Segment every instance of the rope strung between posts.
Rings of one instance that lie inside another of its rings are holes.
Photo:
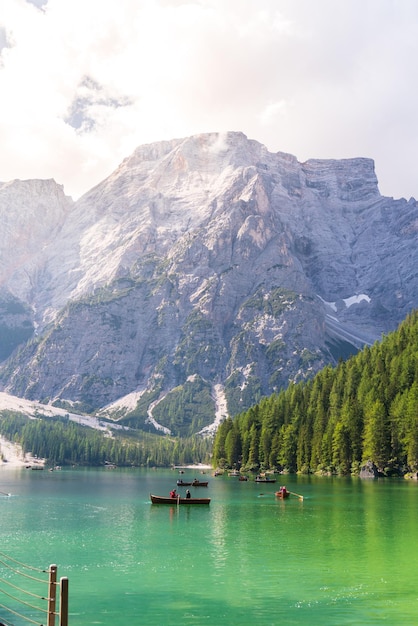
[[[27,569],[38,572],[39,573],[49,573],[49,569],[43,569],[28,565],[16,560],[0,551],[0,556],[21,566]]]
[[[6,595],[7,596],[19,603],[36,610],[41,612],[47,614],[47,610],[31,604],[25,601],[14,596],[2,589],[0,589],[0,591]]]
[[[0,582],[9,586],[21,592],[31,596],[37,599],[44,600],[49,600],[49,598],[44,597],[21,588],[6,580],[7,579],[0,578]]]
[[[35,577],[20,571],[16,569],[4,561],[0,559],[0,563],[16,574],[19,574],[19,576],[23,576],[38,583],[44,583],[45,581],[39,578],[35,578]],[[15,559],[10,559],[13,561],[24,567],[27,567],[35,572],[39,572],[43,574],[47,574],[49,572],[46,570],[37,568],[24,565],[24,564],[14,560]]]
[[[32,596],[32,598],[36,598],[38,600],[46,600],[48,601],[52,598],[45,598],[45,596],[40,596],[39,594],[28,591],[25,589],[20,588],[22,587],[18,587],[9,581],[4,578],[0,578],[0,582],[4,584],[4,585],[8,585],[17,591],[21,591],[22,593],[26,593],[27,596]],[[54,583],[55,585],[58,583]],[[0,625],[1,626],[1,622]]]
[[[0,603],[0,608],[2,608],[17,616],[22,619],[34,624],[37,626],[43,626],[43,624],[39,624],[39,622],[33,620],[19,613]]]
[[[7,620],[3,617],[1,617],[0,626],[15,626],[11,622]]]
[[[12,567],[8,564],[1,560],[0,559],[0,563],[4,565],[7,568],[15,573],[32,580],[36,582],[44,583],[45,581],[41,579],[31,576]],[[37,571],[44,572],[45,572],[45,570],[39,570]]]
[[[56,614],[51,605],[51,598],[45,596],[45,592],[36,593],[36,586],[31,589],[23,589],[9,580],[0,577],[0,582],[2,585],[0,588],[0,594],[3,594],[12,600],[12,606],[17,603],[26,607],[31,610],[29,614],[33,613],[47,616]],[[20,570],[25,569],[40,574],[51,574],[54,566],[44,569],[27,565],[1,552],[0,553],[0,564],[4,566],[11,574],[10,578],[12,579],[13,575],[21,576],[43,586],[48,585],[48,581],[45,577],[42,579]],[[43,626],[39,622],[25,615],[4,604],[0,604],[1,608],[18,617],[22,620],[29,622],[38,626]],[[26,595],[41,601],[47,602],[50,610],[44,607],[37,606],[23,599],[22,595]],[[19,597],[7,591],[3,586],[7,585],[19,593]],[[55,588],[56,583],[50,576],[49,585],[53,584]],[[51,587],[47,591],[46,596],[53,595]],[[20,568],[13,567],[10,562],[18,566]],[[0,626],[2,622],[2,617],[0,617]]]
[[[32,624],[36,624],[36,626],[44,626],[44,625],[37,622],[29,617],[26,617],[26,615],[22,615],[22,613],[18,613],[17,611],[13,611],[13,609],[9,609],[9,607],[8,606],[4,606],[4,604],[0,604],[0,608],[5,610],[8,611],[14,615],[23,619]]]

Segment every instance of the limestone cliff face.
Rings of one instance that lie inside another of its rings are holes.
[[[372,160],[362,158],[337,161],[311,160],[301,164],[291,154],[269,153],[265,147],[239,133],[218,134],[214,133],[139,147],[113,174],[74,204],[53,181],[31,181],[0,184],[0,217],[7,216],[7,229],[0,234],[0,296],[17,299],[26,312],[26,322],[37,331],[28,342],[20,337],[20,349],[3,362],[2,387],[16,394],[37,399],[61,399],[79,403],[96,410],[134,392],[153,403],[195,376],[224,387],[231,414],[254,403],[259,397],[312,374],[324,365],[393,329],[418,302],[417,256],[417,202],[381,197]],[[6,330],[12,322],[4,318]]]

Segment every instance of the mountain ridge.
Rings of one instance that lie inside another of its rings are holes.
[[[0,183],[0,217],[9,214],[10,227],[0,241],[0,259],[9,261],[0,283],[0,324],[9,338],[14,325],[16,338],[0,370],[3,390],[32,399],[75,403],[90,411],[99,410],[134,392],[144,405],[126,413],[143,426],[148,418],[148,406],[160,399],[170,414],[170,402],[180,402],[176,388],[197,387],[201,413],[198,429],[209,427],[215,413],[213,386],[222,385],[231,415],[263,397],[313,373],[393,329],[417,304],[416,250],[413,245],[418,226],[416,201],[381,197],[372,159],[360,158],[337,160],[310,159],[303,164],[287,153],[270,153],[265,147],[241,133],[207,134],[139,146],[113,173],[75,202],[65,196],[60,185],[28,181],[25,197],[21,197],[24,182]],[[38,214],[30,213],[25,227],[32,237],[28,255],[26,243],[19,240],[19,206],[38,207]],[[5,316],[13,303],[24,311],[12,318]]]

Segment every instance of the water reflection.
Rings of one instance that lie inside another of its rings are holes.
[[[211,553],[211,558],[215,574],[215,575],[222,575],[228,556],[228,551],[226,545],[226,531],[227,515],[226,508],[222,506],[214,507],[212,514],[212,522],[210,530],[210,539],[212,548]]]

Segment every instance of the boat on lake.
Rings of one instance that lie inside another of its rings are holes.
[[[177,505],[197,505],[201,504],[204,505],[210,503],[210,498],[186,498],[178,496],[173,498],[161,496],[150,494],[150,497],[152,504],[167,504],[176,506]]]
[[[186,486],[203,487],[207,487],[208,485],[208,481],[200,481],[196,479],[190,482],[183,481],[182,479],[178,480],[177,481],[177,486]]]
[[[263,476],[256,476],[255,481],[255,482],[260,483],[275,483],[276,481],[276,479]]]
[[[290,496],[290,492],[285,488],[281,487],[280,490],[275,492],[275,496],[282,499],[288,498]]]

